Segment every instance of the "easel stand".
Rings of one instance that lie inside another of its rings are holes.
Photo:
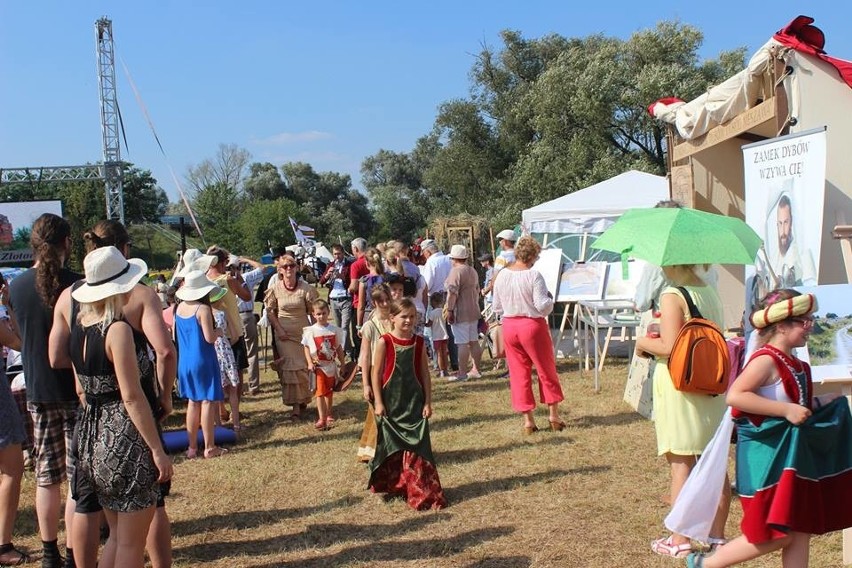
[[[567,302],[561,302],[564,308],[558,335],[554,343],[554,357],[557,358],[559,347],[565,336],[565,331],[570,321],[570,327],[571,333],[570,338],[570,342],[573,348],[578,338],[577,335],[579,311],[576,302],[571,301]],[[584,232],[581,242],[579,258],[577,262],[584,262],[585,259],[586,245],[588,234]],[[543,241],[543,248],[547,246],[547,233]],[[557,283],[557,295],[559,286]],[[581,362],[581,371],[582,369],[582,360]]]
[[[573,347],[577,338],[578,317],[577,302],[565,302],[561,304],[564,307],[558,334],[554,342],[554,357],[558,359],[559,346],[565,338],[566,328],[570,327],[570,332],[569,341]]]

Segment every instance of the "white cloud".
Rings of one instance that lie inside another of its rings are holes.
[[[276,146],[297,143],[311,142],[321,140],[330,139],[334,137],[331,133],[314,130],[299,132],[284,132],[267,137],[252,140],[255,144],[262,145]]]

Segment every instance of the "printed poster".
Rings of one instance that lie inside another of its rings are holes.
[[[825,193],[826,141],[825,128],[771,139],[743,147],[745,195],[745,221],[763,238],[765,252],[759,253],[754,267],[746,267],[746,311],[772,289],[817,285],[821,246]]]

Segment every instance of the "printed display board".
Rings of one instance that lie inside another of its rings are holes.
[[[58,200],[46,200],[42,201],[6,202],[0,203],[0,264],[27,262],[32,261],[32,253],[30,249],[30,233],[33,222],[41,215],[45,213],[52,213],[62,217],[62,202]]]
[[[759,253],[755,267],[746,267],[746,310],[772,289],[819,285],[818,267],[821,247],[825,193],[826,149],[825,128],[814,131],[772,139],[743,147],[745,194],[745,220],[764,240],[765,253]]]

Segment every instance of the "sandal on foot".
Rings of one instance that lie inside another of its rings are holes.
[[[533,426],[524,426],[524,433],[527,435],[531,435],[539,431],[538,427],[535,425],[531,425]]]
[[[672,542],[673,537],[670,535],[669,537],[661,538],[656,540],[651,543],[651,547],[652,551],[660,555],[676,558],[684,558],[692,552],[692,546],[690,542],[677,545]]]
[[[322,431],[327,430],[328,426],[327,425],[327,421],[325,420],[318,420],[314,425],[315,429],[318,430]]]
[[[703,562],[707,555],[701,552],[693,552],[688,554],[686,558],[687,568],[703,568],[704,565]]]
[[[193,449],[188,449],[186,452],[186,458],[192,460],[190,459],[195,459],[198,457],[197,450]]]
[[[327,416],[326,422],[329,427],[332,426],[335,422],[336,421],[334,417],[333,416],[329,416],[328,418]]]
[[[0,559],[0,566],[18,566],[29,562],[30,559],[29,555],[19,550],[11,543],[8,543],[0,546],[0,557],[5,557],[5,559]],[[16,555],[16,558],[11,559],[6,555],[11,554]]]
[[[229,450],[219,447],[214,446],[213,448],[205,449],[204,454],[204,459],[209,459],[219,457],[226,454]]]
[[[558,432],[564,430],[568,425],[562,420],[549,420],[551,431]]]
[[[706,543],[702,542],[703,551],[707,555],[714,553],[718,548],[728,543],[728,539],[713,537],[709,537]]]

